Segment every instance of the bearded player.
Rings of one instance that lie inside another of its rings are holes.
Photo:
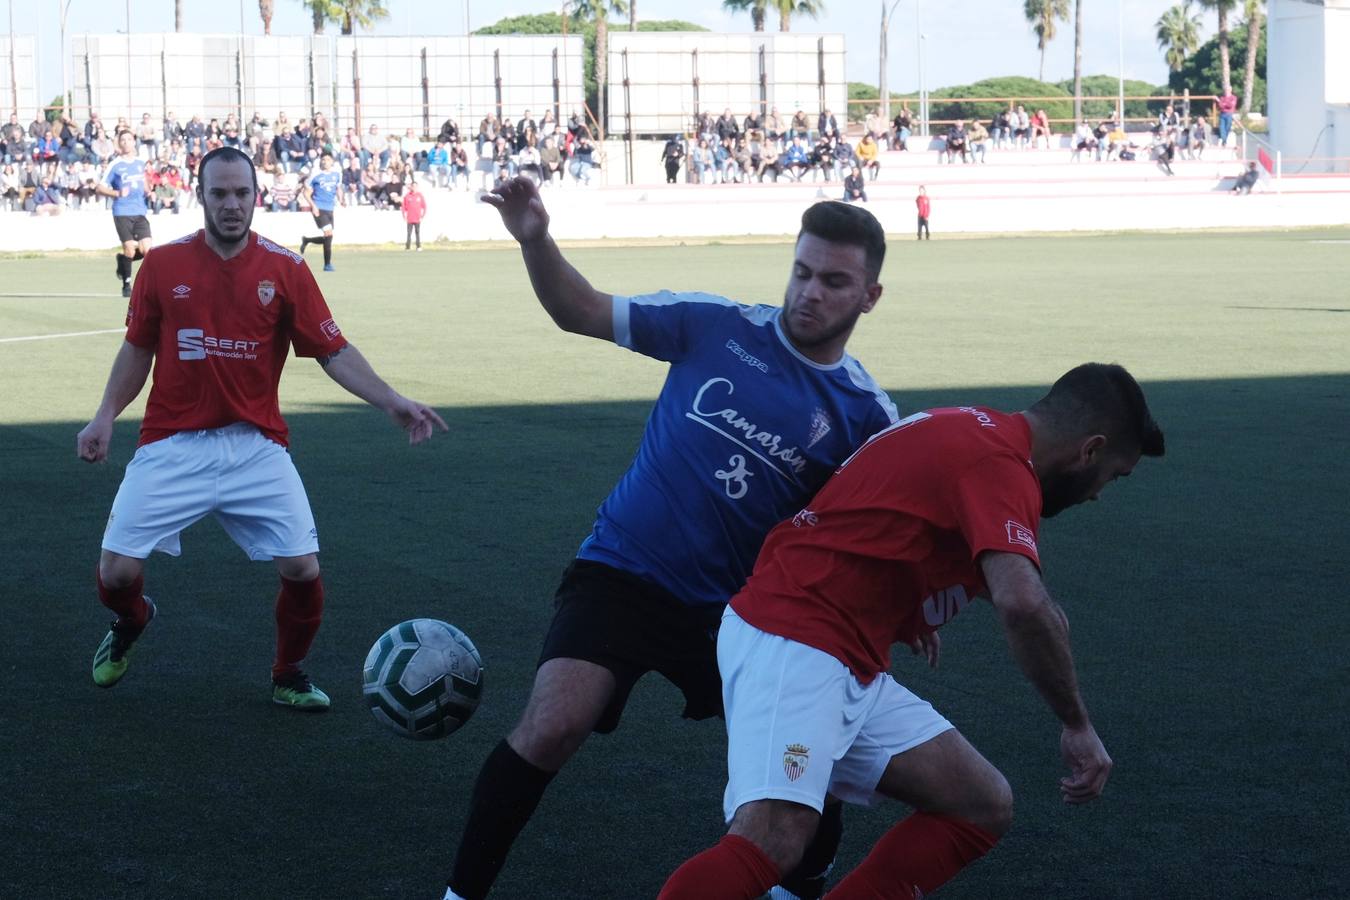
[[[249,230],[259,186],[251,159],[236,148],[222,147],[207,154],[200,164],[197,194],[205,216],[205,229],[153,251],[141,267],[128,311],[126,340],[118,352],[97,415],[77,436],[77,454],[89,463],[106,459],[116,416],[139,394],[153,365],[154,377],[136,450],[111,508],[97,571],[98,598],[117,617],[94,655],[92,673],[97,686],[112,687],[126,674],[131,649],[155,615],[156,605],[142,593],[144,561],[153,550],[180,555],[180,532],[210,513],[251,560],[273,561],[281,581],[275,604],[277,643],[271,673],[273,702],[301,711],[326,711],[331,701],[300,668],[320,625],[324,598],[315,525],[305,490],[287,449],[288,428],[279,411],[277,386],[289,351],[315,359],[337,384],[389,415],[416,445],[447,426],[433,410],[392,390],[342,334],[303,258]]]

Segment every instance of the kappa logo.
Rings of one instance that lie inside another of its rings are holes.
[[[1038,553],[1034,532],[1029,528],[1013,520],[1008,520],[1005,524],[1009,544],[1021,545],[1028,548],[1034,553]]]
[[[260,302],[263,307],[268,307],[275,297],[275,282],[270,280],[262,280],[258,283],[257,290],[257,295]]]
[[[806,770],[809,763],[809,748],[799,743],[792,743],[787,746],[783,758],[783,768],[790,782],[794,782],[800,778]]]
[[[822,408],[816,408],[813,414],[808,435],[808,449],[814,446],[830,432],[832,425],[829,415]]]
[[[768,370],[767,364],[747,351],[733,339],[728,339],[725,346],[729,350],[743,362],[753,368],[767,374]]]
[[[190,298],[191,287],[185,284],[180,284],[172,289],[173,300],[186,300]]]

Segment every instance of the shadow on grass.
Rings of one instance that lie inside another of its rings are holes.
[[[135,440],[135,423],[118,424],[113,464],[88,468],[73,458],[75,422],[0,427],[0,486],[9,696],[0,720],[6,789],[0,815],[9,846],[9,897],[431,897],[440,894],[478,765],[520,712],[557,578],[637,444],[647,403],[449,409],[450,433],[411,450],[375,411],[348,406],[290,416],[295,454],[319,521],[329,602],[310,670],[336,701],[328,716],[296,717],[267,703],[275,577],[268,566],[250,565],[214,524],[188,530],[182,559],[152,559],[146,587],[161,607],[126,680],[111,692],[93,687],[86,668],[107,623],[91,584],[101,526]],[[1085,696],[1118,768],[1104,800],[1084,810],[1059,805],[1057,727],[1012,664],[988,609],[976,605],[946,629],[942,670],[930,674],[897,653],[895,674],[947,714],[1008,776],[1019,799],[1018,823],[996,851],[944,890],[943,897],[990,898],[1034,892],[1081,898],[1254,896],[1331,897],[1350,880],[1343,854],[1321,850],[1350,834],[1344,800],[1345,621],[1350,376],[1155,383],[1146,388],[1170,449],[1092,504],[1045,525],[1046,579],[1069,613]],[[718,837],[726,739],[719,722],[682,723],[673,688],[648,678],[615,736],[595,740],[556,781],[502,876],[496,897],[652,897],[674,866]],[[413,744],[382,731],[359,704],[360,666],[370,642],[391,623],[421,614],[452,620],[473,636],[488,666],[484,705],[463,732],[441,743]],[[1031,387],[898,394],[904,408],[972,403],[1016,410],[1040,395]],[[852,867],[900,809],[850,810],[840,868]]]

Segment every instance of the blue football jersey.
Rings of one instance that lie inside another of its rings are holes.
[[[118,157],[110,165],[104,175],[102,183],[119,192],[119,196],[113,198],[112,211],[114,216],[143,216],[147,214],[147,207],[145,191],[145,162],[138,158],[127,160]],[[126,187],[129,191],[128,196],[120,196],[120,191]]]
[[[334,169],[327,172],[321,171],[316,172],[309,180],[308,184],[313,194],[313,202],[316,209],[323,211],[333,211],[342,182],[342,176],[339,170]]]
[[[638,353],[671,363],[667,378],[650,415],[635,459],[601,506],[591,534],[583,543],[577,557],[607,564],[652,581],[690,605],[726,603],[748,578],[763,540],[772,526],[802,509],[838,466],[869,437],[898,420],[896,407],[856,360],[846,355],[837,365],[820,365],[799,354],[780,328],[780,307],[743,305],[708,294],[664,292],[647,296],[614,298],[614,342]]]

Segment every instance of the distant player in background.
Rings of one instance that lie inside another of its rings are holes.
[[[317,532],[304,488],[287,449],[288,428],[279,411],[277,388],[289,351],[316,359],[334,382],[384,412],[408,432],[410,443],[420,443],[445,424],[434,411],[393,391],[341,334],[304,259],[250,231],[258,187],[252,160],[237,148],[221,147],[207,154],[200,165],[197,195],[205,216],[205,229],[153,251],[143,266],[128,310],[126,339],[118,353],[96,416],[77,436],[77,455],[90,463],[106,459],[116,416],[139,394],[154,363],[154,377],[136,450],[109,514],[96,576],[100,601],[118,616],[93,657],[92,676],[97,686],[112,687],[126,674],[131,647],[155,615],[156,605],[142,594],[144,561],[154,549],[178,556],[180,532],[210,513],[252,560],[273,560],[281,580],[276,602],[277,649],[272,671],[273,702],[304,711],[327,710],[330,700],[300,668],[319,627],[324,596],[318,561]]]
[[[929,229],[929,217],[931,213],[931,201],[924,186],[920,184],[916,198],[916,204],[918,221],[917,230],[918,239],[931,239],[931,233]]]
[[[488,894],[513,843],[556,774],[592,733],[613,733],[637,681],[649,671],[659,672],[684,692],[686,718],[704,719],[721,714],[721,686],[715,655],[715,632],[724,604],[741,587],[768,529],[806,503],[834,469],[869,437],[897,420],[892,401],[844,348],[859,318],[877,304],[885,245],[883,228],[869,212],[840,202],[815,203],[804,214],[782,306],[743,305],[713,294],[661,292],[643,296],[612,296],[597,290],[565,260],[548,232],[549,218],[535,184],[517,177],[484,196],[520,245],[527,272],[541,304],[562,330],[608,341],[671,365],[634,460],[600,508],[598,517],[559,586],[531,694],[517,726],[493,750],[479,773],[445,897],[480,900]],[[819,897],[843,827],[833,803],[801,868],[785,876],[776,896]]]
[[[119,154],[108,167],[102,180],[95,188],[96,194],[113,198],[112,211],[121,250],[116,256],[116,273],[122,284],[122,297],[131,297],[132,262],[143,258],[152,247],[152,234],[147,216],[146,175],[146,163],[136,154],[136,137],[129,129],[118,133],[117,144]]]
[[[323,246],[324,272],[334,272],[332,261],[332,247],[334,224],[334,208],[339,203],[345,205],[346,201],[342,188],[342,173],[335,169],[333,157],[325,153],[320,159],[320,170],[312,175],[304,184],[303,190],[309,204],[316,224],[320,230],[320,235],[302,237],[300,251],[302,256],[310,243],[318,243]]]
[[[420,225],[422,220],[425,215],[427,206],[425,196],[420,190],[416,181],[410,181],[401,208],[407,228],[405,240],[405,250],[411,250],[414,237],[416,237],[416,251],[421,252]]]

